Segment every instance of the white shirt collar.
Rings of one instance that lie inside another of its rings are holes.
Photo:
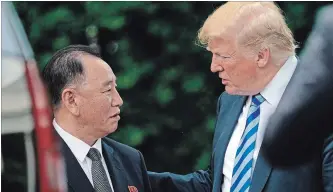
[[[286,62],[277,73],[274,77],[264,89],[264,90],[260,92],[261,94],[269,104],[273,105],[276,107],[280,101],[281,98],[297,66],[297,60],[296,56],[290,56]]]
[[[58,133],[68,146],[76,158],[82,163],[85,159],[91,147],[86,143],[67,132],[59,126],[55,120],[54,118],[53,120],[53,125],[56,130]],[[101,139],[98,139],[92,147],[98,149],[102,156],[102,148]]]

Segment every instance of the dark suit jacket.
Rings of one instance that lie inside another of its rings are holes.
[[[312,157],[313,153],[320,150],[324,138],[333,133],[333,34],[333,4],[322,9],[319,13],[313,30],[310,35],[300,58],[299,67],[297,67],[291,80],[287,87],[276,111],[272,116],[263,141],[263,151],[269,161],[276,166],[292,166],[306,162]]]
[[[135,186],[139,192],[151,192],[151,189],[143,156],[139,151],[130,147],[120,143],[108,138],[102,138],[102,146],[103,156],[105,160],[112,183],[115,192],[129,192],[128,186]],[[67,176],[68,192],[95,192],[90,182],[74,155],[69,148],[62,138],[58,135],[59,141],[60,139],[61,150],[65,160],[66,166]]]
[[[219,98],[217,110],[217,120],[215,129],[210,167],[207,171],[198,171],[194,173],[186,175],[180,175],[169,173],[157,173],[149,172],[149,175],[153,191],[168,191],[172,192],[183,191],[191,191],[220,192],[223,179],[223,175],[222,171],[224,162],[224,158],[227,146],[247,97],[243,96],[235,96],[224,93]],[[305,164],[285,169],[273,167],[264,159],[260,150],[254,171],[250,192],[310,192],[333,191],[333,179],[331,179],[333,175],[333,139],[326,142],[322,141],[322,149],[315,152],[309,161]]]

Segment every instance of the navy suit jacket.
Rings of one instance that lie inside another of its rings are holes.
[[[145,164],[144,159],[141,153],[137,150],[108,138],[102,138],[102,150],[103,154],[112,183],[115,192],[129,192],[129,186],[133,186],[137,188],[138,192],[151,192],[151,189]],[[61,150],[66,164],[67,180],[67,187],[69,192],[94,192],[93,187],[90,182],[74,155],[69,148],[62,138],[58,135],[60,139]]]
[[[267,127],[262,145],[263,147],[262,151],[267,158],[273,165],[280,166],[293,166],[307,161],[311,157],[313,152],[320,150],[322,146],[322,140],[333,133],[333,53],[333,4],[323,8],[318,12],[315,24],[300,58],[299,66],[296,70],[281,99],[279,106],[270,119],[270,126]]]
[[[153,191],[168,191],[172,192],[183,191],[221,192],[221,187],[223,180],[223,175],[222,171],[226,149],[244,104],[245,104],[247,97],[231,95],[224,93],[219,98],[217,109],[217,119],[213,141],[211,161],[209,169],[205,171],[201,170],[187,175],[181,175],[170,173],[159,173],[149,172],[149,175]],[[315,152],[308,162],[297,167],[283,168],[272,167],[265,159],[260,151],[253,174],[252,185],[251,183],[250,192],[310,192],[333,191],[333,137],[329,137],[326,141],[322,140],[322,149]]]

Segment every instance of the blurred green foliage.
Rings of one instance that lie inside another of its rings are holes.
[[[217,77],[209,71],[210,59],[209,53],[194,43],[197,31],[210,13],[222,3],[219,2],[120,2],[14,2],[22,20],[35,53],[39,65],[42,69],[55,51],[70,44],[90,44],[97,41],[103,58],[112,68],[117,76],[118,89],[124,101],[122,109],[122,118],[119,124],[118,131],[110,136],[121,142],[135,147],[142,151],[145,157],[148,169],[155,171],[169,171],[179,173],[185,173],[198,169],[205,169],[209,163],[210,157],[212,136],[214,131],[216,102],[218,97],[224,89]],[[311,30],[316,10],[328,2],[277,2],[285,13],[289,25],[301,46]]]

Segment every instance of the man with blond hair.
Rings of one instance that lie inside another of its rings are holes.
[[[179,175],[171,173],[156,173],[150,172],[149,175],[153,191],[186,191],[241,192],[310,192],[329,191],[333,181],[328,179],[327,174],[332,174],[333,166],[332,157],[333,153],[332,144],[323,141],[322,150],[317,152],[307,163],[290,168],[275,167],[268,163],[260,150],[265,131],[268,125],[270,116],[274,113],[287,86],[293,80],[292,76],[298,64],[295,54],[296,45],[291,31],[287,25],[280,9],[272,2],[228,2],[219,8],[207,18],[198,34],[198,41],[212,53],[212,60],[210,68],[213,73],[217,73],[225,87],[225,92],[219,97],[217,107],[217,115],[210,167],[205,171],[201,170],[187,175]]]

